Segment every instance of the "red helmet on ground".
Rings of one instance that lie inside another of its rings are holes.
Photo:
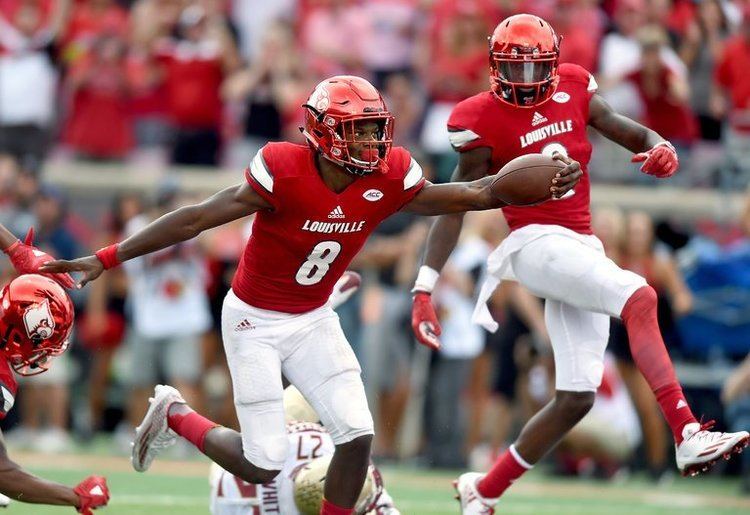
[[[490,54],[491,89],[501,100],[518,107],[532,107],[543,103],[552,96],[559,80],[558,71],[560,39],[556,34],[553,28],[544,20],[536,16],[528,14],[518,14],[505,19],[495,29],[489,40]]]
[[[334,76],[319,83],[303,106],[305,110],[305,126],[301,130],[311,146],[331,161],[344,167],[348,172],[358,175],[366,175],[381,168],[391,149],[394,120],[378,90],[365,79],[355,76]],[[356,138],[355,126],[361,121],[373,121],[378,125],[375,137],[366,141],[362,141]],[[359,146],[358,155],[354,155],[350,148],[352,142]]]
[[[35,274],[28,274],[17,277],[4,287],[0,293],[0,351],[15,371],[22,375],[33,375],[46,371],[49,366],[49,358],[62,354],[67,349],[69,336],[73,325],[74,309],[70,298],[61,286],[50,278]]]

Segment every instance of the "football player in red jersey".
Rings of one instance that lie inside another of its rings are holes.
[[[613,111],[597,92],[597,83],[587,70],[573,64],[559,64],[559,40],[550,24],[535,16],[522,14],[503,19],[490,38],[491,89],[458,103],[448,121],[451,144],[460,153],[455,181],[478,180],[516,157],[529,153],[562,153],[579,162],[585,174],[573,189],[560,198],[536,206],[502,208],[512,232],[488,259],[489,280],[484,284],[473,319],[494,331],[497,327],[485,305],[493,289],[504,279],[516,280],[545,301],[545,318],[554,353],[556,372],[556,397],[529,422],[513,445],[499,458],[487,476],[475,473],[462,474],[456,483],[463,514],[489,514],[503,491],[543,456],[590,410],[601,379],[610,316],[621,317],[627,329],[634,360],[650,385],[676,438],[677,465],[685,475],[703,472],[721,457],[738,451],[748,443],[748,432],[729,433],[713,432],[696,421],[682,393],[656,322],[656,294],[641,276],[621,269],[604,255],[601,243],[592,233],[590,223],[588,164],[592,149],[586,131],[589,126],[635,153],[633,162],[643,162],[641,172],[665,178],[676,172],[679,163],[674,148],[655,132]],[[412,325],[419,342],[435,349],[439,346],[440,327],[429,296],[440,272],[454,247],[462,227],[462,213],[439,216],[430,231],[425,259],[415,284]]]
[[[72,302],[61,286],[50,278],[35,274],[17,276],[0,291],[0,390],[0,420],[4,418],[13,406],[18,386],[13,372],[25,376],[40,374],[47,370],[53,358],[65,352],[72,327],[74,315]],[[13,500],[29,503],[70,506],[74,507],[81,513],[91,515],[93,509],[106,505],[109,499],[109,493],[105,478],[100,476],[89,476],[73,488],[39,478],[27,472],[10,459],[0,437],[0,492]]]
[[[490,193],[491,176],[468,183],[433,185],[423,178],[421,168],[405,149],[391,146],[393,119],[377,89],[360,77],[338,76],[320,82],[304,105],[306,145],[270,142],[257,153],[245,174],[246,180],[196,205],[186,206],[164,216],[121,243],[98,251],[95,256],[46,264],[41,270],[48,272],[84,271],[82,283],[95,279],[106,268],[194,237],[205,230],[257,212],[252,232],[222,310],[222,333],[241,433],[220,427],[191,410],[174,388],[159,386],[136,436],[133,451],[134,469],[146,471],[158,450],[173,441],[175,433],[190,441],[223,468],[248,482],[266,483],[277,475],[287,454],[282,401],[282,374],[299,389],[321,417],[336,446],[326,480],[322,514],[351,514],[367,472],[373,427],[356,358],[342,332],[337,316],[327,302],[335,283],[378,223],[400,209],[428,215],[495,208],[503,204]],[[567,164],[553,189],[560,195],[574,186],[581,174],[578,164],[561,157]]]

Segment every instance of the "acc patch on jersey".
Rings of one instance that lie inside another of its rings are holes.
[[[558,103],[565,103],[569,101],[571,97],[568,93],[564,92],[557,92],[552,96],[552,100]]]
[[[364,192],[362,196],[366,200],[373,202],[380,200],[384,195],[381,190],[375,189],[369,189]]]

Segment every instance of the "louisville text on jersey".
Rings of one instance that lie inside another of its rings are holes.
[[[566,121],[557,122],[535,129],[520,137],[521,148],[524,148],[532,144],[557,135],[573,131],[572,120],[564,120]]]
[[[366,221],[346,222],[330,222],[314,221],[307,219],[302,226],[302,230],[311,232],[331,234],[332,233],[350,233],[359,232],[363,230]]]

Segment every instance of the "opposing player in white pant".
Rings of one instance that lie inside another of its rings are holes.
[[[325,428],[319,424],[319,417],[295,387],[289,385],[284,392],[284,409],[287,423],[286,428],[290,451],[280,473],[269,483],[258,485],[248,483],[213,464],[210,473],[211,494],[210,509],[212,515],[246,515],[253,513],[260,515],[280,514],[291,515],[318,515],[322,501],[326,472],[334,449],[334,443]],[[355,506],[355,512],[359,515],[395,515],[399,514],[385,488],[379,471],[371,463],[364,486]]]
[[[642,162],[641,172],[667,178],[678,170],[678,160],[674,148],[657,133],[614,112],[598,94],[595,78],[580,66],[569,64],[558,65],[560,40],[547,22],[535,16],[521,13],[500,22],[490,39],[491,90],[463,100],[455,107],[447,123],[452,145],[460,154],[455,180],[472,180],[493,172],[515,157],[531,153],[564,154],[579,162],[585,175],[572,191],[560,198],[535,206],[502,208],[512,233],[488,259],[489,280],[483,287],[473,319],[491,329],[498,328],[485,307],[491,293],[502,279],[516,280],[545,301],[545,318],[554,353],[556,376],[556,397],[525,426],[518,438],[487,475],[464,473],[456,483],[463,514],[490,514],[501,493],[548,452],[589,411],[602,377],[604,352],[608,338],[609,317],[621,317],[626,327],[635,363],[653,390],[675,439],[677,466],[686,476],[703,472],[719,459],[741,451],[750,438],[747,432],[727,433],[709,431],[711,424],[698,424],[687,404],[660,334],[656,316],[656,293],[641,276],[621,269],[604,255],[601,242],[592,234],[590,222],[588,162],[592,151],[586,130],[589,126],[635,153],[633,161]],[[436,349],[439,345],[440,328],[429,296],[439,273],[455,245],[462,226],[462,214],[440,216],[430,231],[424,263],[415,285],[412,326],[420,342]]]

